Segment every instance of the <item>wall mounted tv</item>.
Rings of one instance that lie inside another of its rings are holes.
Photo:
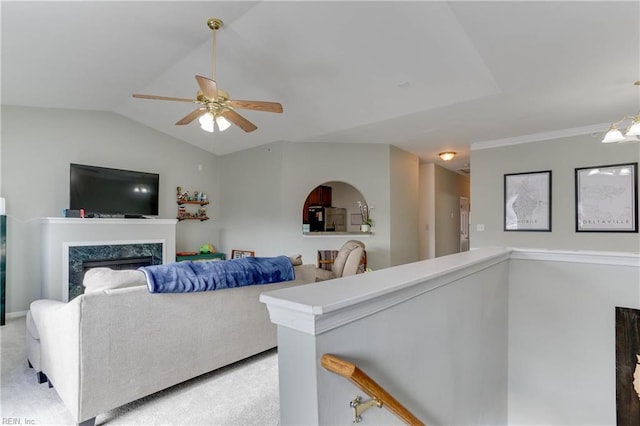
[[[76,164],[71,163],[70,168],[70,209],[75,210],[84,209],[86,215],[90,217],[135,217],[158,216],[159,194],[159,174]]]

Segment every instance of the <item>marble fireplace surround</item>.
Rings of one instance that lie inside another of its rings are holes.
[[[114,247],[113,257],[124,257],[137,256],[136,252],[152,252],[151,256],[156,258],[154,263],[167,263],[175,260],[176,231],[177,219],[116,219],[102,218],[98,219],[64,218],[40,218],[43,253],[41,264],[41,292],[43,298],[65,301],[69,301],[69,256],[70,248],[74,247],[124,246],[124,256],[119,248]],[[79,250],[84,253],[98,252],[98,257],[103,257],[105,248]],[[153,252],[157,243],[161,245],[161,255]]]
[[[141,266],[164,264],[162,255],[164,240],[149,240],[147,241],[118,241],[71,243],[63,243],[63,288],[63,300],[69,301],[83,293],[84,289],[82,283],[84,275],[85,262],[98,262],[111,261],[117,265],[130,261],[135,265],[139,263],[148,263]],[[118,267],[111,266],[114,270]]]

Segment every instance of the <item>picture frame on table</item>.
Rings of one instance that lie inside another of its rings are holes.
[[[245,250],[241,250],[234,249],[231,253],[231,259],[236,259],[255,256],[255,252],[253,251]]]
[[[504,231],[524,231],[529,232],[534,231],[551,232],[552,228],[551,208],[552,204],[552,170],[504,174]]]
[[[575,168],[575,232],[623,232],[638,233],[638,191],[637,162],[629,163]]]

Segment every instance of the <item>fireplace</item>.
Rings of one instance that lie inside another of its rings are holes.
[[[66,301],[82,293],[83,261],[152,256],[152,264],[175,262],[176,230],[177,219],[130,219],[102,218],[98,219],[86,218],[41,218],[41,253],[42,261],[40,265],[41,298]]]
[[[138,267],[162,264],[162,243],[146,242],[138,242],[140,243],[120,244],[78,245],[68,247],[68,297],[69,301],[83,293],[84,288],[82,284],[86,270],[97,267],[107,267],[113,269],[137,269]]]
[[[110,259],[88,260],[83,260],[82,265],[83,273],[90,269],[100,267],[105,267],[116,270],[129,269],[136,269],[140,267],[153,265],[153,256],[144,256],[142,257],[131,257]]]

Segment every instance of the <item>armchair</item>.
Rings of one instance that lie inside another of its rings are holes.
[[[316,271],[316,282],[362,273],[366,268],[366,257],[365,244],[360,241],[354,240],[349,240],[338,250],[318,251],[318,263]]]

